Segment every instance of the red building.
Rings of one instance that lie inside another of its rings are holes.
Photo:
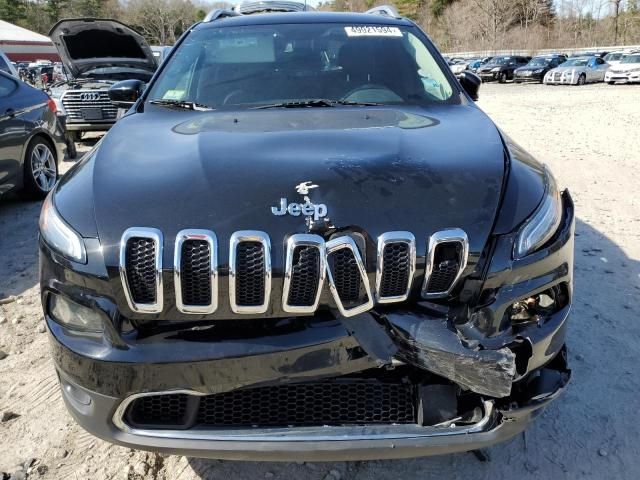
[[[0,20],[0,48],[7,56],[11,61],[18,62],[24,61],[32,62],[36,60],[50,60],[54,62],[61,61],[53,44],[49,38],[45,36],[10,23]]]

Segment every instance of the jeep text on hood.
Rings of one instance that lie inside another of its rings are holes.
[[[140,81],[122,82],[112,88],[111,99],[141,97],[109,133],[60,183],[43,208],[40,225],[42,299],[65,403],[76,420],[91,433],[129,447],[216,458],[282,460],[397,458],[477,449],[518,434],[562,391],[569,380],[564,341],[572,294],[574,214],[570,194],[559,190],[551,173],[497,129],[473,101],[480,80],[466,73],[459,84],[427,37],[411,21],[384,14],[275,13],[247,16],[221,11],[189,29],[143,94]]]
[[[127,26],[115,20],[104,19],[69,19],[60,21],[51,28],[49,35],[57,49],[62,61],[73,77],[78,77],[92,70],[100,68],[119,67],[129,69],[139,69],[153,74],[157,66],[150,48],[142,36]]]

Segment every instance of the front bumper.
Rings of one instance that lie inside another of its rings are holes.
[[[536,74],[524,75],[526,74],[516,72],[514,76],[514,83],[542,83],[544,76],[542,73]]]
[[[578,82],[579,75],[577,75],[573,72],[564,72],[558,75],[554,74],[547,74],[544,78],[543,83],[551,85],[559,85],[563,84],[568,85],[576,85]]]
[[[92,131],[108,131],[116,122],[102,122],[98,123],[78,122],[71,122],[67,121],[66,127],[67,131],[79,132]]]
[[[66,405],[76,421],[93,435],[127,447],[202,457],[243,460],[343,460],[401,458],[439,454],[483,448],[517,435],[562,391],[571,377],[566,363],[565,335],[571,300],[574,218],[571,197],[563,194],[563,222],[548,246],[521,260],[511,261],[512,234],[497,237],[489,272],[482,284],[484,303],[480,315],[452,323],[453,311],[425,301],[403,308],[376,307],[372,312],[345,319],[326,312],[310,317],[264,320],[194,322],[160,321],[135,328],[119,314],[111,295],[96,292],[110,292],[104,265],[89,264],[74,269],[40,241],[40,264],[42,297],[56,367]],[[289,428],[200,426],[194,422],[181,428],[149,428],[129,424],[125,415],[128,403],[142,394],[167,395],[183,392],[191,396],[210,396],[280,385],[293,385],[381,372],[389,374],[409,367],[419,376],[415,387],[442,385],[454,387],[457,396],[482,406],[481,414],[461,423],[451,417],[447,422],[373,425],[299,426]],[[100,311],[104,317],[105,331],[100,334],[85,334],[65,328],[50,317],[48,297],[52,294],[69,296],[76,302]],[[556,286],[563,289],[566,301],[543,319],[516,326],[505,327],[506,310],[515,303]]]
[[[483,73],[478,73],[478,75],[484,83],[485,82],[496,81],[498,78],[499,72],[481,72]]]
[[[611,72],[607,72],[605,75],[605,83],[640,83],[640,71],[635,72],[621,72],[617,73]]]

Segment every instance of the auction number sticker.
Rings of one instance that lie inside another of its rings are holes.
[[[402,37],[402,33],[398,27],[382,26],[374,26],[360,25],[358,26],[346,26],[345,29],[346,34],[350,37],[371,36],[379,36],[398,37]]]

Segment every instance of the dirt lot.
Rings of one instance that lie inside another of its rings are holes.
[[[640,471],[640,423],[637,416],[640,405],[640,330],[638,298],[640,294],[640,178],[638,167],[640,147],[640,86],[611,86],[559,87],[504,85],[487,85],[482,88],[480,104],[508,134],[552,168],[561,183],[571,189],[577,208],[575,298],[568,340],[574,379],[566,395],[549,409],[526,434],[488,450],[491,460],[482,464],[471,453],[402,461],[295,464],[224,462],[137,452],[99,441],[76,426],[62,404],[50,355],[38,298],[36,233],[39,205],[12,198],[0,200],[0,300],[15,295],[17,299],[0,307],[0,470],[21,478],[27,471],[29,478],[66,479],[234,479],[273,478],[321,480],[351,479],[474,478],[478,479],[545,478],[637,478]]]

